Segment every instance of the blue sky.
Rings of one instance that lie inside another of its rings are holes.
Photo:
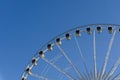
[[[0,64],[0,80],[19,80],[22,73],[28,62],[39,48],[45,43],[58,34],[74,27],[81,25],[96,23],[109,23],[120,24],[120,0],[5,0],[1,0],[0,3]]]

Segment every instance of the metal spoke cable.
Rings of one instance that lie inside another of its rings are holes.
[[[85,59],[82,52],[77,39],[75,35],[74,38],[75,36],[75,42],[79,51],[80,56],[82,60],[82,62],[85,68],[87,75],[88,79],[90,77],[89,73],[90,73],[88,70],[87,66],[85,62]]]
[[[95,33],[96,34],[94,29],[93,38],[93,51],[94,51],[93,55],[94,59],[94,76],[96,80],[97,78],[97,70],[96,57],[96,37]]]
[[[51,62],[44,58],[42,58],[43,60],[49,64],[58,71],[63,74],[71,80],[74,80],[71,76],[64,71],[62,70],[57,66]]]
[[[106,80],[109,80],[112,76],[120,64],[120,57],[113,66],[109,73],[108,74],[106,78]]]
[[[82,78],[82,77],[79,71],[69,58],[63,50],[58,44],[57,46],[66,59],[71,65],[79,77]]]
[[[52,60],[51,58],[50,62],[54,63],[64,55],[59,55],[55,56]],[[50,68],[48,64],[47,64],[43,70],[41,74],[45,73],[43,74],[45,75],[47,73]]]
[[[69,66],[65,68],[64,71],[69,71],[67,70],[71,69],[71,66]],[[64,77],[60,75],[58,76],[60,76],[60,80],[63,80]]]
[[[111,50],[114,39],[116,31],[117,30],[115,30],[111,38],[108,48],[108,50],[106,54],[105,59],[103,64],[102,71],[100,78],[100,80],[103,76],[106,70],[106,66],[108,61]]]
[[[120,73],[112,79],[113,80],[120,80]]]
[[[48,78],[38,74],[33,74],[33,73],[30,75],[39,79],[46,80],[52,80]]]

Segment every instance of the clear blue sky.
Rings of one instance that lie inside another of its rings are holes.
[[[109,23],[120,24],[120,0],[1,0],[0,3],[0,64],[0,80],[19,80],[23,71],[26,66],[26,65],[31,58],[38,49],[45,43],[58,34],[76,26],[94,23]]]

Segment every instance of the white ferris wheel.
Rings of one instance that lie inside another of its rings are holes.
[[[57,36],[52,39],[47,43],[41,47],[33,57],[29,63],[26,67],[21,78],[21,80],[120,80],[120,25],[112,24],[91,24],[89,25],[88,25],[77,27],[73,29],[71,29]]]

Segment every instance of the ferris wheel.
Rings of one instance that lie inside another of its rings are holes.
[[[86,25],[74,28],[67,31],[57,36],[52,39],[47,43],[41,47],[33,57],[29,63],[26,67],[21,78],[21,80],[120,80],[120,25],[112,24],[89,24],[91,25]]]

